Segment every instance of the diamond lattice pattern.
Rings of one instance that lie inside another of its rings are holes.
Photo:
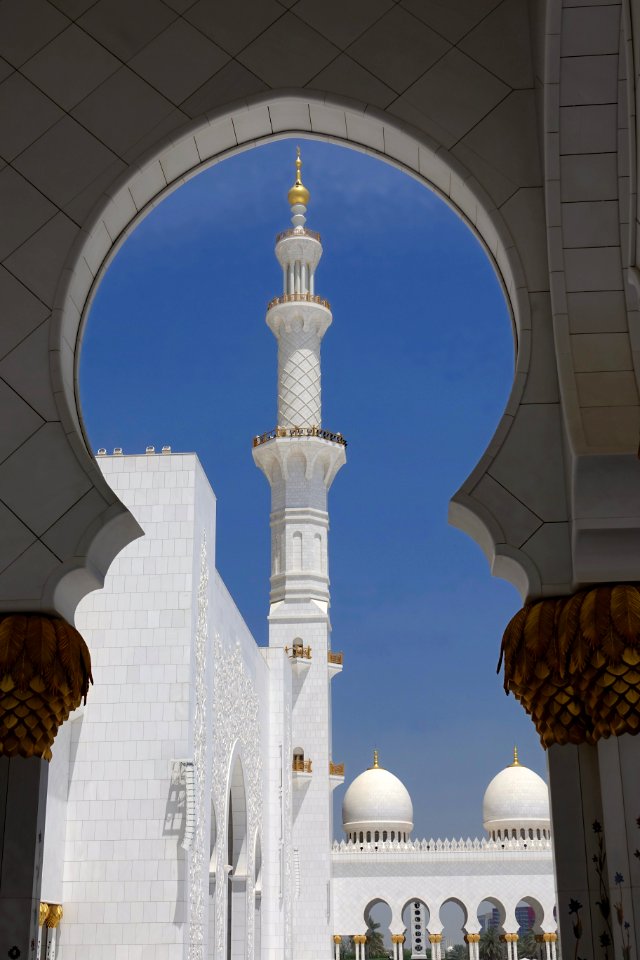
[[[280,337],[279,365],[278,423],[282,426],[312,426],[321,424],[321,404],[320,343],[317,334],[297,332],[293,334],[285,334]]]

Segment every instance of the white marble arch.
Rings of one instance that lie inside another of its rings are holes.
[[[60,417],[70,444],[103,497],[113,499],[93,465],[83,429],[78,390],[78,365],[84,325],[97,287],[114,254],[143,217],[168,194],[202,170],[238,153],[275,139],[303,136],[329,140],[374,155],[413,176],[444,198],[479,237],[501,281],[512,314],[516,356],[514,379],[507,406],[484,456],[452,502],[450,520],[473,537],[483,549],[495,574],[513,582],[523,596],[557,591],[559,579],[565,586],[571,578],[567,569],[558,574],[557,549],[551,571],[545,572],[545,551],[540,549],[540,533],[546,522],[522,502],[523,495],[511,496],[505,471],[513,471],[511,452],[497,484],[488,474],[513,429],[527,382],[531,359],[532,303],[519,250],[501,213],[475,176],[441,145],[419,131],[377,109],[306,91],[264,94],[191,123],[177,138],[161,142],[107,190],[72,248],[55,301],[49,357]],[[48,579],[43,603],[70,617],[81,594],[90,588],[82,562],[65,561]],[[559,420],[550,437],[546,423],[540,423],[541,442],[559,472],[555,480],[560,502],[564,499],[561,461]],[[83,531],[85,555],[101,530]],[[564,518],[561,504],[548,514],[554,528]],[[537,405],[528,404],[525,430],[531,444],[531,413]],[[555,361],[549,353],[546,378],[555,379]],[[120,548],[131,538],[131,530],[122,531]],[[98,580],[103,564],[92,563],[94,573]],[[548,418],[550,404],[545,402],[541,415]],[[530,539],[534,542],[522,550],[520,544]],[[516,457],[523,440],[515,440]],[[114,516],[123,509],[112,504]],[[543,360],[538,359],[537,377]]]

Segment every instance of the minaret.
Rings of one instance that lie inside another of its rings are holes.
[[[271,583],[269,625],[269,647],[282,649],[292,665],[292,690],[290,775],[292,780],[293,933],[293,954],[297,960],[315,960],[332,955],[330,882],[331,866],[330,851],[333,837],[331,789],[341,781],[331,769],[331,676],[336,672],[335,657],[330,658],[327,492],[339,468],[345,463],[345,442],[341,434],[330,433],[322,427],[320,353],[321,341],[333,319],[328,302],[315,294],[315,273],[323,251],[319,235],[305,227],[309,193],[302,183],[300,152],[298,148],[295,183],[288,193],[293,227],[277,236],[275,251],[283,272],[283,293],[269,303],[265,321],[278,341],[278,416],[276,429],[254,439],[253,457],[271,485]]]

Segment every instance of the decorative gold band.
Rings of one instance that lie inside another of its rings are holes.
[[[464,941],[467,943],[476,943],[480,942],[480,933],[472,933],[464,935]]]
[[[637,734],[640,730],[640,587],[636,583],[593,587],[569,597],[541,600],[525,605],[512,619],[504,632],[499,668],[504,658],[504,689],[512,692],[532,718],[543,745],[593,743],[612,735]]]
[[[63,907],[59,904],[51,904],[49,906],[46,918],[45,923],[48,928],[57,928],[63,916]]]
[[[552,942],[556,942],[558,938],[557,933],[553,932],[546,932],[548,933],[536,934],[535,937],[536,942],[541,943]]]
[[[441,943],[443,939],[443,936],[440,932],[439,934],[429,934],[429,942],[434,943]]]
[[[62,618],[38,614],[0,614],[0,756],[51,759],[51,746],[59,727],[86,696],[92,678],[90,652],[79,632]]]
[[[405,938],[404,934],[393,934],[392,933],[391,938],[392,943],[403,943],[405,942]]]
[[[366,944],[367,940],[367,939],[366,935],[354,935],[352,939],[354,943],[359,944]]]
[[[506,933],[499,936],[500,941],[509,943],[510,942],[514,943],[519,941],[519,937],[517,933]]]

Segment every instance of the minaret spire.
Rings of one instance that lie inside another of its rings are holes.
[[[306,220],[306,209],[308,205],[310,197],[309,192],[302,182],[301,174],[302,164],[300,147],[298,145],[295,165],[296,167],[296,176],[294,184],[290,189],[288,193],[288,200],[292,210],[292,223],[296,226],[304,227]]]

